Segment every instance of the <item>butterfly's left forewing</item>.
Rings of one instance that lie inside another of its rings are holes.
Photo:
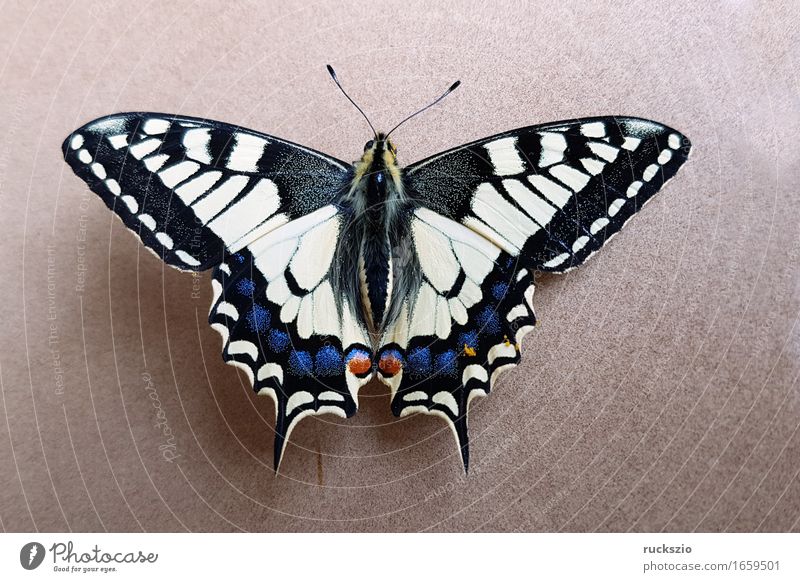
[[[251,240],[279,226],[329,204],[347,181],[349,167],[339,160],[278,138],[216,121],[154,113],[119,113],[95,120],[73,132],[63,143],[62,150],[68,164],[144,244],[170,265],[185,270],[204,270],[222,262],[223,252],[241,248]]]

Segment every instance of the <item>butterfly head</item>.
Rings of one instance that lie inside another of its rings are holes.
[[[364,146],[364,154],[371,152],[373,158],[382,156],[385,152],[389,154],[393,160],[396,159],[397,150],[395,144],[382,132],[378,132],[374,139],[370,139]]]
[[[383,178],[382,174],[387,173],[393,178],[397,175],[399,179],[399,170],[397,166],[397,150],[395,145],[383,132],[377,132],[374,139],[371,139],[365,143],[362,157],[356,164],[356,174],[360,177],[368,175],[374,175],[380,182]]]

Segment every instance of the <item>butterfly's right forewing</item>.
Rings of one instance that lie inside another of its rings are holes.
[[[421,204],[461,223],[491,240],[527,267],[541,271],[564,272],[579,265],[606,243],[678,170],[687,159],[691,146],[687,138],[673,129],[649,120],[627,117],[601,117],[566,121],[517,129],[456,148],[409,166],[407,172],[408,189]]]

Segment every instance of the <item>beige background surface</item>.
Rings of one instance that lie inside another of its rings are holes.
[[[0,10],[0,204],[2,219],[2,336],[0,340],[0,525],[5,530],[344,530],[800,531],[799,242],[798,53],[800,12],[795,2],[720,2],[704,8],[678,2],[582,3],[318,3],[305,6],[254,2],[5,2]],[[379,126],[387,128],[460,77],[463,86],[439,106],[395,134],[405,164],[453,145],[518,126],[587,115],[630,114],[659,120],[686,133],[695,144],[692,158],[657,199],[585,267],[566,276],[542,278],[535,301],[542,326],[527,339],[522,361],[471,414],[472,472],[464,479],[447,427],[434,417],[393,418],[385,389],[370,385],[354,419],[307,419],[294,431],[279,478],[271,473],[273,404],[252,394],[244,376],[221,361],[219,337],[204,322],[211,294],[207,274],[197,278],[162,267],[63,164],[58,146],[71,130],[97,116],[125,110],[155,110],[216,118],[276,134],[351,161],[370,133],[324,72],[326,62],[337,67],[341,80]],[[174,439],[176,459],[165,460],[165,440],[151,392]]]

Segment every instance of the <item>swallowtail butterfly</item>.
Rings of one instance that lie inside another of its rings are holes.
[[[396,149],[388,134],[374,132],[359,161],[351,164],[276,137],[216,121],[158,113],[123,113],[96,119],[72,133],[62,145],[66,162],[150,249],[178,270],[213,270],[213,298],[208,322],[222,335],[224,360],[244,370],[257,393],[273,397],[276,410],[274,461],[277,470],[292,428],[307,415],[331,413],[347,418],[356,412],[358,389],[375,377],[390,387],[392,412],[399,417],[418,411],[443,417],[454,433],[466,471],[468,464],[467,414],[473,397],[487,395],[500,373],[519,363],[521,338],[536,324],[532,301],[535,271],[563,273],[583,263],[619,230],[686,161],[691,145],[684,135],[657,122],[631,117],[596,117],[529,126],[468,143],[405,167],[398,166]]]

